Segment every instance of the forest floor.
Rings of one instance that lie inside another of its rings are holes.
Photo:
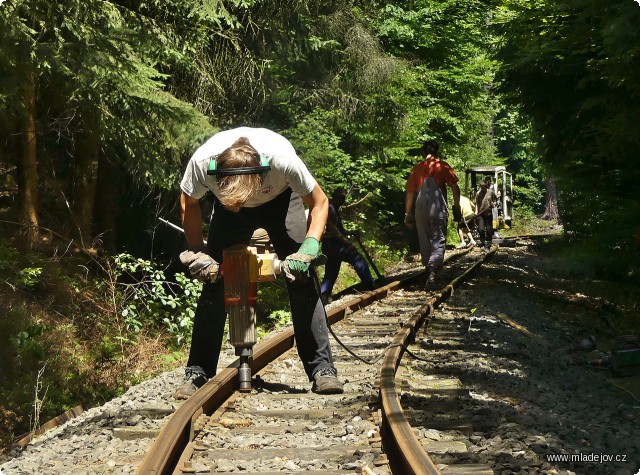
[[[529,282],[525,276],[520,282],[521,286],[534,289],[542,302],[561,302],[569,311],[562,316],[562,322],[575,337],[576,350],[583,353],[590,344],[584,340],[591,339],[594,349],[586,355],[589,360],[605,359],[610,352],[628,347],[640,349],[640,320],[637,315],[640,310],[640,289],[637,270],[632,267],[625,269],[607,267],[607,256],[590,249],[571,246],[561,239],[562,228],[545,221],[533,220],[530,224],[531,235],[553,233],[557,238],[548,238],[539,243],[532,266],[535,270]],[[640,402],[640,357],[636,365],[620,372],[631,376],[617,376],[611,373],[606,365],[597,370],[598,366],[593,364],[592,368],[633,394],[637,402]]]

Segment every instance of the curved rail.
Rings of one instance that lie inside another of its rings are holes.
[[[400,402],[400,393],[395,384],[395,375],[407,345],[412,342],[418,330],[427,319],[431,317],[437,306],[453,294],[454,288],[459,286],[470,274],[495,252],[495,246],[492,250],[463,273],[450,282],[447,286],[418,309],[412,318],[408,319],[397,334],[385,355],[381,368],[380,389],[383,419],[382,430],[385,434],[385,449],[391,466],[403,474],[430,475],[440,475],[440,472],[414,433],[405,415]]]
[[[182,453],[193,438],[195,421],[203,414],[211,414],[223,404],[236,390],[238,373],[239,359],[217,374],[198,390],[195,394],[180,405],[169,420],[153,443],[137,472],[142,475],[173,473],[179,462]],[[331,325],[343,319],[349,311],[355,311],[387,296],[390,292],[416,281],[424,274],[424,270],[420,270],[372,291],[366,292],[327,312],[328,321]],[[284,330],[256,346],[250,364],[253,375],[282,354],[294,347],[295,342],[293,329],[290,325]],[[392,445],[405,448],[412,444],[411,440],[417,442],[408,424],[404,421],[408,428],[397,429],[404,418],[401,407],[399,411],[389,408],[387,414],[398,414],[397,419],[392,425],[391,433],[396,441]],[[391,370],[384,366],[382,376],[392,380],[396,369],[395,364]],[[447,260],[469,253],[469,248],[450,255]],[[414,334],[415,327],[407,322],[401,332],[406,329],[409,334]],[[453,292],[451,283],[443,292],[441,299]],[[387,386],[384,393],[389,394],[390,388],[386,385],[381,384],[381,388]],[[409,473],[440,473],[438,472],[405,472]],[[430,300],[423,308],[433,305]],[[419,318],[415,321],[421,323],[425,318]],[[394,348],[401,353],[403,348]]]
[[[178,463],[182,452],[192,438],[194,421],[203,413],[211,413],[233,394],[236,388],[239,361],[237,360],[221,371],[204,385],[191,397],[179,406],[155,440],[138,470],[137,474],[171,474]],[[342,320],[348,312],[357,310],[385,297],[388,293],[418,278],[424,271],[420,271],[402,280],[394,281],[384,286],[351,299],[342,305],[327,312],[330,325]],[[263,368],[270,362],[294,346],[294,329],[290,326],[282,332],[255,346],[251,368],[253,374]]]

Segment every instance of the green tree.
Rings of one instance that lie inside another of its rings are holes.
[[[636,3],[626,1],[579,0],[569,3],[505,1],[503,15],[496,20],[503,32],[504,38],[500,53],[502,64],[500,76],[505,93],[512,102],[521,105],[523,112],[531,118],[535,133],[542,138],[540,148],[546,173],[556,178],[561,216],[568,235],[578,239],[595,239],[601,247],[630,252],[634,246],[632,236],[639,231],[637,221],[640,214],[640,204],[635,191],[640,172],[636,165],[640,144],[633,119],[640,109],[640,78],[639,73],[640,34],[635,26],[640,18],[640,10]]]
[[[18,134],[23,144],[20,164],[20,194],[23,205],[22,222],[31,229],[37,229],[38,186],[42,186],[35,170],[47,169],[44,180],[53,183],[69,212],[65,220],[72,223],[83,246],[91,245],[97,183],[101,165],[110,162],[131,175],[140,183],[164,184],[172,180],[164,171],[180,165],[185,149],[191,148],[194,138],[210,128],[192,106],[177,99],[163,90],[166,76],[156,65],[179,52],[180,43],[168,41],[175,29],[169,31],[118,2],[75,1],[64,5],[36,0],[7,2],[0,11],[3,30],[0,68],[5,72],[1,97],[8,119],[2,124],[9,129],[13,118],[23,118],[14,122],[24,124]],[[23,93],[15,97],[12,93],[13,85],[23,85]],[[109,196],[118,195],[117,189],[105,189],[101,190]]]

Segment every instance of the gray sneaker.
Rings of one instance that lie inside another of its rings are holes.
[[[314,373],[314,383],[313,381],[312,391],[318,394],[342,394],[344,391],[342,382],[337,377],[337,370],[332,367],[323,367]]]
[[[175,390],[174,397],[177,399],[187,399],[193,395],[197,389],[198,389],[208,381],[208,379],[203,369],[198,366],[185,367],[185,374],[183,383]]]

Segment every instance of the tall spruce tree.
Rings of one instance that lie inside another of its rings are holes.
[[[640,201],[636,192],[640,171],[637,165],[640,143],[634,120],[640,110],[640,60],[640,34],[636,26],[640,20],[640,7],[633,1],[578,0],[568,3],[510,0],[505,2],[504,16],[496,20],[503,26],[504,42],[501,50],[503,91],[512,101],[521,105],[524,112],[532,118],[534,130],[541,138],[543,161],[549,175],[555,176],[559,201],[559,212],[568,234],[574,238],[593,240],[604,249],[631,252],[634,247],[633,236],[639,233]]]

